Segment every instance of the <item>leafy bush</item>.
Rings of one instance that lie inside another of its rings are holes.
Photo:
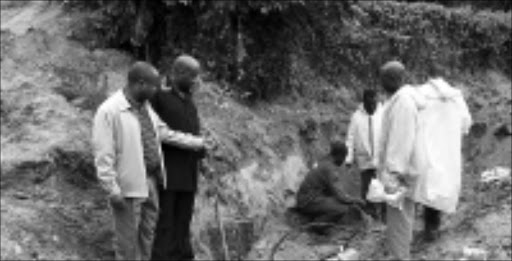
[[[360,81],[357,85],[374,86],[377,70],[382,63],[390,59],[401,59],[413,73],[413,78],[420,78],[433,68],[439,67],[446,72],[469,71],[492,68],[510,74],[511,53],[510,26],[510,12],[479,11],[468,7],[458,8],[449,8],[433,3],[409,3],[390,1],[262,1],[251,0],[239,1],[175,0],[144,1],[67,1],[69,6],[75,8],[89,8],[97,11],[88,28],[107,41],[98,44],[127,49],[140,59],[146,59],[158,65],[166,73],[172,59],[181,53],[188,53],[198,57],[212,77],[219,81],[228,82],[236,93],[251,100],[267,100],[282,94],[290,93],[294,88],[291,78],[292,56],[297,55],[304,58],[316,72],[333,86],[354,85],[354,81]]]
[[[258,99],[270,97],[284,89],[286,84],[287,56],[290,51],[287,47],[294,32],[288,31],[282,13],[294,6],[304,6],[306,2],[302,0],[286,1],[210,1],[200,0],[162,1],[92,1],[85,2],[65,1],[70,10],[86,8],[96,10],[96,14],[83,28],[89,31],[86,35],[95,35],[105,41],[97,41],[97,46],[109,46],[128,49],[140,59],[146,59],[156,64],[165,71],[169,64],[165,57],[173,57],[182,53],[188,53],[197,56],[215,79],[236,83],[237,93]],[[325,6],[330,1],[322,1]]]
[[[400,0],[406,2],[429,2],[451,7],[469,6],[480,9],[486,9],[497,10],[510,11],[512,8],[512,2],[505,0],[491,0],[493,1],[485,0],[453,0],[449,1],[441,0]]]
[[[472,73],[481,70],[493,69],[511,75],[511,19],[510,12],[475,10],[469,7],[459,8],[447,8],[441,5],[429,3],[403,3],[392,1],[361,1],[351,6],[351,12],[347,13],[347,9],[325,8],[311,4],[307,9],[311,17],[312,34],[306,30],[298,31],[295,37],[306,40],[308,35],[316,36],[310,41],[301,41],[297,49],[304,50],[304,56],[308,58],[311,67],[317,69],[317,75],[324,77],[334,86],[349,85],[355,86],[360,85],[374,87],[378,69],[386,60],[395,59],[402,60],[410,71],[413,80],[422,80],[430,72],[442,73],[447,77],[456,74]]]
[[[386,38],[392,43],[391,50],[399,57],[408,64],[410,69],[414,71],[424,71],[435,65],[443,65],[447,71],[472,71],[482,69],[495,69],[510,74],[511,20],[510,13],[483,11],[479,11],[468,8],[457,8],[447,9],[440,5],[422,3],[406,4],[386,1],[381,3],[367,2],[361,4],[362,9],[370,16],[370,25],[382,32],[394,32]]]
[[[55,67],[54,71],[59,77],[60,81],[60,85],[54,87],[54,90],[68,100],[84,110],[95,111],[100,104],[107,98],[108,94],[107,76],[101,73],[97,67],[95,67],[92,71],[91,68],[79,70],[80,69],[69,67]]]

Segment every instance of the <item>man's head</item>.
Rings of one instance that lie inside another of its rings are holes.
[[[365,110],[369,115],[373,115],[374,111],[375,112],[377,105],[377,94],[375,90],[373,89],[366,89],[363,93],[363,106]]]
[[[345,159],[348,151],[346,146],[343,142],[339,141],[335,141],[331,143],[330,148],[330,155],[335,165],[340,166],[345,162]]]
[[[147,62],[139,61],[132,65],[128,73],[128,88],[131,94],[136,99],[141,102],[151,98],[155,93],[161,84],[160,76],[156,68]]]
[[[194,58],[188,55],[180,55],[174,62],[172,68],[172,77],[174,85],[178,88],[183,92],[188,93],[192,93],[193,89],[199,87],[200,81],[200,74],[201,70],[200,63]]]
[[[442,67],[441,62],[435,59],[432,59],[427,65],[427,76],[430,78],[440,77],[444,77],[445,68]]]
[[[405,66],[401,62],[397,61],[390,61],[383,65],[380,69],[380,78],[382,86],[386,93],[391,94],[395,93],[403,84],[405,79],[405,73],[406,75]]]

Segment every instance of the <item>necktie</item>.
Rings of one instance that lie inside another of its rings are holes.
[[[374,152],[373,135],[373,130],[371,116],[370,114],[368,118],[369,122],[369,135],[370,155],[373,159]]]

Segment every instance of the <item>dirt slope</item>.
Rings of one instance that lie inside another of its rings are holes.
[[[67,36],[75,23],[79,22],[80,15],[63,13],[59,6],[37,1],[25,3],[2,1],[1,46],[1,178],[1,259],[57,259],[64,260],[112,258],[110,218],[104,197],[94,183],[89,140],[91,119],[94,107],[103,92],[111,92],[123,86],[125,72],[132,58],[115,50],[89,50],[79,43],[69,40]],[[297,80],[326,90],[325,101],[317,104],[308,100],[261,105],[250,108],[233,101],[217,84],[210,83],[196,96],[205,128],[218,138],[222,145],[208,161],[224,192],[225,201],[220,204],[221,214],[229,231],[231,256],[248,254],[250,259],[267,259],[271,248],[282,234],[294,228],[283,214],[286,188],[294,190],[307,170],[308,155],[322,155],[330,139],[344,136],[349,113],[357,106],[347,89],[335,90],[312,72],[306,63],[297,58],[295,73]],[[447,259],[458,257],[462,248],[467,245],[482,247],[489,250],[493,259],[511,258],[510,186],[486,187],[478,182],[481,171],[496,166],[511,166],[511,136],[497,137],[493,133],[502,126],[511,127],[511,108],[510,79],[491,72],[484,72],[456,82],[466,93],[476,126],[466,141],[464,150],[467,161],[464,176],[464,188],[459,212],[447,218],[441,240],[430,246],[419,246],[414,258]],[[276,259],[318,260],[341,244],[347,244],[361,250],[363,258],[382,258],[381,232],[359,233],[348,242],[354,231],[334,231],[330,238],[319,238],[298,232],[291,236],[276,253]],[[214,207],[215,200],[206,192],[210,180],[202,178],[192,229],[199,259],[210,259],[221,255]],[[306,120],[311,120],[318,130],[314,143],[306,144],[303,138],[310,130]]]

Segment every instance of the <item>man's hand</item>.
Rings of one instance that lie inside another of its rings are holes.
[[[343,203],[346,204],[351,204],[364,205],[366,204],[365,201],[359,198],[355,197],[353,197],[345,193],[342,193],[338,195],[338,200]]]
[[[120,208],[124,207],[125,203],[124,197],[120,194],[116,194],[118,193],[114,194],[110,194],[109,196],[109,199],[113,207]]]
[[[359,205],[365,205],[365,201],[361,199],[355,198],[351,198],[350,201],[351,203]]]
[[[386,193],[395,193],[399,188],[404,186],[403,181],[402,183],[400,173],[396,172],[382,172],[382,177],[384,186]]]
[[[218,143],[211,137],[205,137],[204,140],[204,149],[208,151],[210,151],[214,150],[218,147]]]

